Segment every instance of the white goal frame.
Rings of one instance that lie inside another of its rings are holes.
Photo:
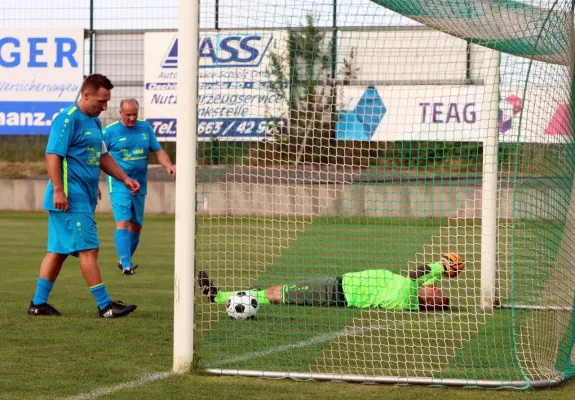
[[[178,21],[178,103],[176,152],[179,178],[176,182],[175,207],[175,235],[173,369],[174,373],[185,373],[191,371],[194,359],[194,293],[196,205],[189,199],[196,199],[196,160],[199,53],[199,0],[179,0]],[[483,68],[487,70],[485,87],[490,88],[489,107],[485,129],[482,187],[481,294],[481,306],[485,309],[493,309],[499,302],[496,284],[496,275],[498,187],[498,122],[500,85],[500,52],[493,50],[486,50],[493,54],[489,57],[485,57]],[[338,380],[370,382],[435,384],[432,379],[424,379],[384,377],[354,377],[334,376],[330,374],[287,374],[270,372],[270,377],[278,377],[311,378],[321,380]],[[443,379],[440,384],[490,386],[488,382],[475,382],[452,379],[450,383]],[[246,371],[245,375],[265,376],[262,372]],[[525,382],[506,382],[510,386],[523,386]],[[218,374],[227,374],[222,370],[217,370]],[[495,386],[500,387],[502,383],[497,381]],[[236,376],[240,371],[234,371]]]

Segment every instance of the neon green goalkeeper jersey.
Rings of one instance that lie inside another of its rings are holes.
[[[391,310],[411,310],[415,311],[419,310],[418,296],[419,288],[424,285],[436,283],[441,277],[444,271],[443,267],[439,262],[426,265],[430,268],[430,271],[422,275],[416,280],[411,279],[383,269],[342,274],[342,286],[348,307],[363,308],[381,308]]]

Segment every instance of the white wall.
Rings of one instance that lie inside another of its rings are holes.
[[[294,217],[346,216],[353,217],[413,218],[481,218],[481,189],[476,185],[460,186],[456,192],[450,185],[365,185],[359,184],[275,185],[252,183],[198,183],[197,195],[199,216]],[[557,193],[551,188],[530,189],[520,188],[517,193],[511,188],[503,187],[499,194],[500,201],[498,214],[500,218],[552,219],[561,218],[562,208],[544,208],[532,201],[516,201],[517,198],[546,199]],[[45,180],[0,179],[0,210],[23,211],[41,211],[46,184]],[[146,203],[146,214],[173,214],[175,210],[175,184],[171,181],[149,182]],[[111,213],[111,207],[105,184],[103,180],[99,185],[104,196],[97,209],[97,213]],[[192,198],[189,207],[194,207]],[[515,209],[510,205],[515,200]]]

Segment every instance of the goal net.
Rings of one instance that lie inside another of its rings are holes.
[[[214,304],[195,286],[195,358],[200,368],[219,374],[367,382],[528,387],[550,386],[575,374],[572,352],[575,336],[573,305],[575,289],[573,183],[575,161],[572,131],[572,1],[308,0],[222,0],[201,4],[199,58],[196,272],[205,271],[218,291]],[[466,265],[456,278],[442,277],[435,283],[449,298],[448,309],[418,312],[417,283],[409,272],[436,262],[447,252],[459,253]],[[179,49],[175,32],[148,32],[144,45],[164,49],[162,61],[146,60],[145,68],[165,73],[165,85],[173,84]],[[225,307],[230,295],[240,290],[260,300],[256,320],[232,320]],[[165,110],[148,100],[145,118],[161,121]],[[158,94],[146,88],[145,99]],[[380,272],[349,275],[370,269]]]

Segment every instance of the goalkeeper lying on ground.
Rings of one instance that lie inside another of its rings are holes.
[[[466,264],[457,253],[441,254],[441,261],[421,266],[405,277],[384,269],[347,273],[340,276],[320,277],[288,284],[271,286],[264,290],[253,289],[247,291],[258,299],[260,304],[286,304],[335,307],[378,308],[390,310],[404,310],[419,311],[441,310],[449,308],[449,299],[442,290],[434,285],[443,276],[456,277]],[[198,282],[203,294],[213,303],[226,303],[237,291],[225,292],[219,290],[204,271],[198,271]]]

